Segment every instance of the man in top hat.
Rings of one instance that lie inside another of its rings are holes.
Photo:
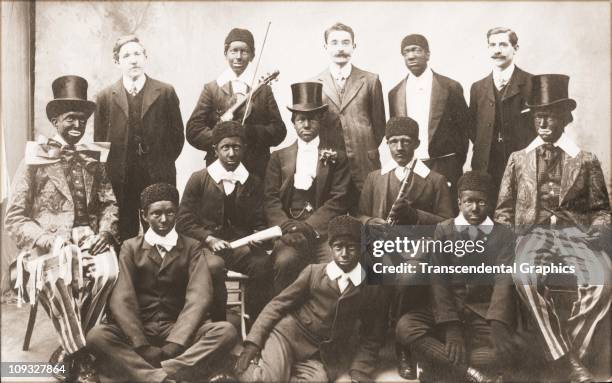
[[[334,217],[329,223],[328,240],[333,260],[327,263],[308,265],[294,282],[268,304],[250,331],[244,343],[244,348],[237,362],[237,372],[242,382],[288,382],[293,381],[316,382],[333,382],[347,367],[352,382],[371,382],[377,363],[379,349],[384,343],[385,331],[385,297],[381,286],[369,285],[364,281],[364,271],[360,262],[361,234],[362,226],[358,220],[347,215]],[[359,342],[355,349],[348,340],[357,330],[358,323]]]
[[[516,300],[515,290],[510,274],[500,273],[479,274],[475,273],[433,274],[429,275],[431,283],[430,292],[432,300],[429,304],[410,310],[397,323],[396,332],[398,341],[405,347],[409,348],[424,369],[422,379],[431,380],[481,382],[493,381],[493,376],[503,372],[508,379],[513,366],[525,368],[525,360],[518,359],[518,346],[526,343],[515,334]],[[436,249],[431,255],[430,265],[457,269],[465,266],[512,267],[514,259],[514,240],[512,232],[504,226],[493,222],[488,214],[493,211],[490,207],[491,177],[485,173],[468,171],[459,180],[458,185],[460,214],[456,217],[446,220],[437,225],[433,240],[445,243],[450,240],[454,244],[455,252]]]
[[[87,80],[77,76],[61,76],[52,83],[54,99],[47,104],[46,114],[58,133],[53,138],[39,142],[27,142],[25,157],[14,178],[5,219],[6,228],[22,253],[17,260],[18,277],[17,284],[27,291],[32,304],[38,299],[50,317],[58,333],[61,346],[52,356],[51,363],[63,361],[66,369],[64,378],[75,378],[75,361],[86,362],[85,335],[101,318],[107,298],[117,276],[116,256],[113,249],[118,235],[118,210],[115,197],[104,166],[108,153],[109,143],[79,143],[85,131],[87,120],[95,108],[95,103],[87,99]],[[34,260],[40,260],[43,276],[38,277]],[[29,279],[23,279],[25,272],[29,273]]]
[[[428,64],[430,53],[428,41],[424,36],[417,34],[413,34],[405,36],[401,43],[401,52],[408,70],[408,75],[397,84],[389,93],[389,108],[391,117],[400,116],[409,116],[418,123],[420,145],[416,148],[415,157],[424,162],[429,168],[446,177],[450,185],[454,205],[457,194],[456,188],[457,182],[462,173],[462,168],[465,161],[468,148],[468,126],[467,122],[468,112],[467,105],[464,98],[462,86],[456,81],[432,71]]]
[[[356,48],[354,32],[351,27],[341,23],[336,23],[324,31],[324,47],[330,59],[329,68],[312,79],[323,84],[323,102],[329,106],[322,122],[326,128],[321,133],[321,139],[347,154],[352,181],[349,193],[349,207],[356,206],[365,180],[369,172],[380,168],[380,162],[378,148],[384,136],[385,119],[384,99],[381,82],[378,75],[361,69],[351,64],[352,56]]]
[[[288,147],[272,153],[266,174],[264,197],[265,214],[269,225],[279,225],[283,230],[283,236],[276,242],[273,253],[275,277],[275,290],[277,294],[293,282],[304,266],[310,263],[324,263],[330,260],[329,248],[327,244],[328,223],[333,217],[347,213],[347,192],[350,181],[347,158],[343,152],[329,146],[320,139],[320,131],[328,128],[321,123],[323,113],[327,110],[328,105],[322,103],[322,84],[314,82],[292,84],[293,105],[288,107],[292,114],[292,120],[298,137],[295,143]]]
[[[570,265],[569,273],[576,277],[578,295],[569,319],[565,322],[559,322],[555,303],[542,289],[546,282],[541,274],[523,272],[514,275],[517,290],[524,303],[529,309],[542,336],[548,356],[561,369],[568,371],[572,382],[592,381],[592,376],[580,361],[588,346],[597,324],[608,311],[612,298],[611,276],[612,272],[609,256],[602,250],[602,242],[609,241],[611,217],[608,193],[600,163],[594,154],[580,149],[563,130],[573,120],[572,113],[577,103],[568,96],[569,76],[554,74],[532,76],[532,92],[529,104],[538,136],[525,149],[511,154],[503,176],[495,217],[496,221],[514,226],[515,232],[520,235],[516,250],[516,263],[534,265]],[[598,233],[602,240],[597,240]]]
[[[359,218],[363,224],[375,224],[384,225],[389,218],[399,225],[434,225],[453,216],[453,203],[446,179],[435,171],[430,169],[420,160],[414,156],[415,152],[420,143],[419,138],[419,127],[416,121],[408,117],[393,117],[386,123],[386,137],[392,159],[384,165],[382,169],[371,172],[365,181],[359,204]],[[401,376],[413,380],[416,376],[416,367],[410,362],[408,353],[400,350],[400,362],[399,371]],[[408,306],[399,308],[400,313],[411,305],[418,303],[413,299],[405,299]],[[404,181],[407,183],[404,194],[400,196],[401,185]]]
[[[244,127],[237,121],[220,122],[215,126],[211,140],[217,159],[207,167],[192,174],[185,187],[177,217],[177,232],[199,240],[202,244],[213,279],[213,301],[212,314],[214,320],[224,320],[226,296],[224,282],[225,268],[239,272],[248,276],[246,302],[246,309],[253,322],[261,310],[271,297],[272,281],[272,263],[261,243],[251,243],[247,246],[234,249],[230,248],[230,242],[266,228],[263,206],[263,183],[258,176],[248,171],[242,161],[245,152],[246,133]]]
[[[139,196],[143,189],[150,184],[161,182],[176,184],[176,173],[175,162],[181,152],[184,142],[183,124],[177,94],[172,86],[152,78],[145,73],[147,58],[146,50],[137,36],[128,35],[118,38],[113,49],[113,60],[122,73],[122,78],[99,93],[96,99],[97,108],[94,117],[94,139],[104,141],[110,141],[112,145],[106,167],[117,197],[120,211],[120,236],[122,241],[135,236],[139,233],[140,222],[139,209]],[[146,222],[142,221],[143,227],[146,232]]]
[[[205,84],[192,114],[187,123],[186,134],[188,142],[197,149],[206,151],[206,163],[207,167],[216,160],[215,151],[212,147],[212,133],[213,129],[219,121],[243,121],[245,110],[245,105],[237,109],[233,114],[227,112],[238,100],[248,97],[253,77],[253,68],[250,64],[255,56],[255,45],[253,36],[249,30],[234,28],[228,34],[224,43],[224,53],[228,67],[217,79]],[[270,147],[278,145],[283,141],[286,135],[286,127],[281,118],[280,112],[270,86],[266,85],[259,89],[252,97],[247,116],[244,120],[245,130],[245,144],[243,162],[248,171],[263,179],[268,161],[270,157]]]
[[[508,158],[512,152],[525,148],[536,136],[532,118],[525,112],[531,89],[531,74],[524,71],[515,65],[515,58],[519,48],[517,35],[512,29],[501,27],[491,28],[487,33],[487,40],[488,50],[493,66],[492,72],[484,78],[472,84],[470,92],[470,103],[469,107],[470,117],[470,138],[474,144],[472,161],[471,165],[473,170],[485,171],[492,176],[493,188],[490,195],[492,204],[496,203],[501,180]]]

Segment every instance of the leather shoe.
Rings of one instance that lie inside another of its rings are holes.
[[[93,362],[92,358],[89,354],[85,354],[76,360],[75,371],[77,375],[75,381],[77,383],[99,383],[98,377],[95,370],[93,366]]]
[[[568,357],[568,363],[570,367],[570,372],[569,377],[571,383],[589,383],[595,380],[590,372],[575,355],[571,354]]]
[[[409,380],[415,380],[417,377],[417,372],[416,365],[412,361],[409,353],[405,350],[401,350],[399,354],[398,370],[398,374],[404,379]]]
[[[52,376],[60,381],[67,381],[70,376],[70,372],[72,368],[72,361],[61,345],[51,354],[49,361],[50,365],[57,368],[53,368]]]

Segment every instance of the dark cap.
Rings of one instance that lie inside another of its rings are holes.
[[[404,47],[411,45],[416,45],[422,48],[426,51],[429,52],[429,47],[427,39],[422,35],[418,34],[412,34],[404,37],[401,43],[401,52],[403,52]]]
[[[409,117],[393,117],[389,119],[386,125],[385,133],[385,137],[388,139],[393,136],[405,135],[417,140],[418,140],[419,136],[419,130],[418,123],[414,120]]]

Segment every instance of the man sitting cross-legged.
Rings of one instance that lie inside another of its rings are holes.
[[[111,318],[108,322],[95,327],[87,336],[87,346],[97,356],[98,372],[101,381],[160,382],[189,379],[199,379],[219,364],[235,344],[238,336],[233,326],[227,322],[206,322],[212,300],[212,285],[206,259],[203,255],[199,242],[176,232],[174,226],[179,196],[175,187],[162,182],[145,188],[141,195],[142,218],[151,226],[143,236],[138,236],[124,242],[119,259],[119,277],[109,301]],[[219,377],[211,377],[212,382]]]

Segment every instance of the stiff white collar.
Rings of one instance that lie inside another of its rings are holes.
[[[218,86],[222,87],[227,83],[233,81],[238,81],[242,82],[246,85],[250,86],[251,82],[253,78],[253,74],[250,63],[246,69],[242,72],[240,76],[236,76],[235,72],[231,68],[227,68],[216,80]]]
[[[350,62],[341,67],[334,63],[331,63],[329,69],[331,74],[334,79],[339,80],[342,78],[347,79],[351,73],[352,71],[352,65]]]
[[[454,220],[455,227],[460,231],[466,230],[471,225],[466,219],[461,212]],[[490,234],[493,229],[494,222],[487,216],[485,220],[476,227],[486,234]]]
[[[233,173],[233,177],[242,184],[244,185],[249,177],[249,172],[241,162],[236,169],[232,172],[225,169],[218,158],[217,160],[207,167],[208,172],[215,182],[218,183],[223,180],[223,177],[228,173]]]
[[[496,66],[493,67],[493,76],[496,81],[498,81],[503,79],[506,83],[509,82],[515,68],[515,64],[511,63],[508,67],[502,70],[501,70]]]
[[[326,267],[326,272],[328,277],[332,280],[337,280],[341,276],[345,274],[349,277],[354,286],[360,285],[362,281],[362,275],[365,275],[361,266],[359,262],[350,272],[346,273],[333,261],[328,263]]]
[[[166,249],[169,253],[176,245],[178,239],[178,235],[174,227],[166,236],[161,236],[154,231],[150,227],[145,234],[144,238],[146,242],[153,246],[161,246]]]
[[[562,133],[558,140],[553,144],[553,146],[561,148],[564,152],[573,158],[580,152],[580,148],[568,137],[566,133]],[[546,143],[538,135],[525,149],[526,152],[529,152]]]
[[[136,87],[136,91],[137,93],[141,91],[145,84],[146,80],[146,76],[144,74],[135,80],[135,81],[128,77],[124,76],[123,76],[122,80],[124,88],[129,92],[135,87]]]
[[[421,160],[417,159],[413,159],[409,164],[407,164],[406,168],[410,169],[413,161],[417,161],[414,167],[414,173],[418,175],[423,178],[425,178],[430,174],[430,170]],[[385,164],[381,169],[381,175],[384,175],[391,171],[397,169],[395,168],[401,167],[396,161],[391,158]]]
[[[407,82],[411,83],[420,84],[428,84],[432,82],[433,78],[433,72],[429,66],[427,66],[423,73],[419,76],[414,75],[410,70],[407,78]]]
[[[66,141],[65,141],[61,135],[57,134],[52,137],[52,140],[54,140],[58,142],[64,146],[68,145]]]

